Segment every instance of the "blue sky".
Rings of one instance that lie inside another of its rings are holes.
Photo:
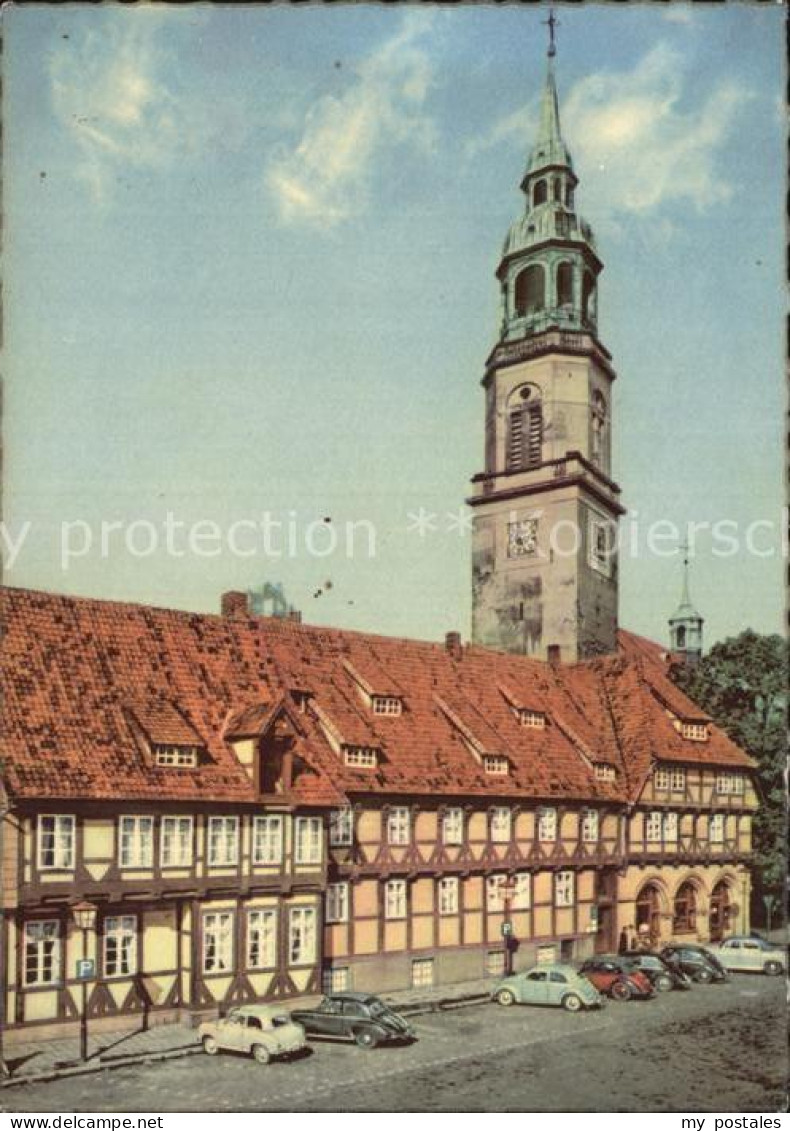
[[[498,299],[493,274],[506,228],[524,207],[518,185],[534,133],[547,44],[544,6],[432,8],[407,6],[134,8],[42,5],[6,10],[5,109],[5,538],[27,535],[5,579],[12,584],[212,611],[222,590],[278,580],[309,621],[429,638],[469,626],[469,535],[457,519],[471,476],[482,468],[484,360],[496,340]],[[595,229],[604,263],[598,329],[616,364],[615,471],[639,531],[656,520],[735,523],[770,522],[754,539],[766,555],[715,556],[710,535],[700,534],[691,586],[712,640],[744,628],[781,631],[783,600],[778,530],[782,503],[784,140],[781,6],[728,4],[699,10],[676,4],[561,7],[557,67],[563,129],[581,179],[576,204]],[[264,513],[296,530],[296,552],[240,557],[205,538],[201,553],[131,552],[123,539],[136,521],[132,547],[150,549],[145,530],[175,523],[256,521]],[[680,592],[679,563],[641,549],[621,562],[621,623],[659,639]],[[344,523],[361,519],[375,527],[375,554],[364,537],[345,553]],[[318,558],[303,547],[308,526],[320,551],[338,534],[338,551]],[[421,537],[409,516],[422,509],[436,520]],[[74,553],[62,568],[63,522]],[[100,522],[116,522],[101,553]]]

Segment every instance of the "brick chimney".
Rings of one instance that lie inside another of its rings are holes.
[[[248,599],[247,593],[242,591],[229,591],[222,594],[221,599],[221,613],[223,617],[238,619],[249,616]]]
[[[462,658],[462,646],[461,633],[454,631],[446,633],[445,639],[445,649],[454,659],[459,660]]]
[[[547,648],[547,660],[551,667],[559,667],[561,663],[561,649],[559,644],[550,644]]]

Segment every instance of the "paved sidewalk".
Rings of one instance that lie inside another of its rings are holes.
[[[5,1087],[94,1072],[141,1062],[185,1056],[201,1051],[196,1030],[182,1025],[171,1024],[154,1026],[145,1031],[107,1031],[89,1037],[89,1058],[84,1064],[79,1061],[79,1037],[13,1044],[6,1049],[7,1064],[11,1072],[11,1077],[0,1077],[0,1086]],[[447,986],[400,990],[380,994],[383,1000],[408,1016],[450,1008],[455,1008],[487,999],[495,978],[458,983]],[[321,995],[284,1002],[284,1008],[291,1009],[314,1005]]]

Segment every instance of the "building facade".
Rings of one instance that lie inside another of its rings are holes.
[[[242,594],[226,596],[223,615],[195,614],[9,589],[4,592],[2,898],[2,997],[8,1035],[56,1034],[79,1017],[85,958],[90,960],[86,999],[92,1025],[199,1019],[239,1001],[289,999],[333,986],[382,991],[495,975],[505,966],[503,923],[511,924],[516,970],[544,957],[575,958],[616,949],[622,932],[702,940],[748,926],[750,827],[755,804],[751,760],[671,685],[658,647],[623,633],[618,654],[575,664],[550,664],[460,643],[453,633],[444,645],[324,629],[249,613]],[[87,900],[96,908],[96,926],[83,936],[73,910]]]

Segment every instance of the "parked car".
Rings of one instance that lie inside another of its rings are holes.
[[[297,1052],[306,1047],[305,1031],[301,1024],[295,1023],[287,1011],[280,1006],[264,1005],[248,1005],[235,1008],[223,1018],[202,1023],[198,1030],[198,1037],[207,1055],[215,1055],[222,1049],[246,1053],[252,1056],[258,1063],[267,1064],[273,1057],[286,1056]]]
[[[501,1005],[524,1004],[561,1006],[570,1012],[576,1012],[583,1008],[602,1007],[605,1003],[599,992],[591,982],[576,971],[574,967],[564,964],[544,964],[521,973],[508,976],[497,983],[492,992],[492,999]]]
[[[660,953],[662,958],[676,965],[694,981],[699,983],[726,982],[728,978],[726,971],[717,957],[709,950],[701,946],[689,944],[673,944],[663,948]]]
[[[625,952],[618,957],[646,975],[657,992],[666,992],[672,990],[687,990],[691,988],[691,980],[680,968],[661,957],[657,952],[636,950]]]
[[[711,946],[711,951],[727,970],[760,972],[770,975],[779,975],[786,969],[787,957],[784,948],[777,946],[761,938],[752,936],[734,936],[723,940],[720,944]]]
[[[302,1009],[294,1011],[293,1016],[304,1028],[309,1036],[350,1039],[363,1048],[371,1048],[386,1042],[415,1039],[415,1033],[406,1020],[375,996],[364,992],[345,991],[327,995],[314,1009]]]
[[[645,973],[633,967],[629,962],[618,957],[600,956],[585,961],[580,968],[580,972],[600,991],[619,1001],[625,1001],[635,998],[651,998],[654,993],[652,985]]]

